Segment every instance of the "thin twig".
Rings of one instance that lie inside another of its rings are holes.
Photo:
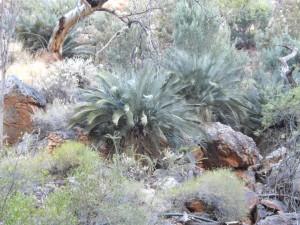
[[[112,41],[122,34],[124,31],[128,30],[128,27],[126,26],[124,27],[123,27],[113,35],[110,39],[100,50],[96,52],[96,56],[97,56],[105,50],[112,42]]]
[[[190,219],[195,219],[200,220],[204,222],[215,223],[219,223],[216,221],[212,220],[208,218],[203,217],[190,214],[187,214]],[[164,213],[159,215],[162,217],[181,217],[185,215],[186,214],[180,213]]]

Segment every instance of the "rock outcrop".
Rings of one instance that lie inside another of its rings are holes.
[[[35,110],[45,107],[46,103],[46,99],[37,91],[24,83],[15,76],[10,76],[6,81],[4,102],[5,106],[4,111],[4,132],[6,136],[5,142],[9,144],[14,144],[19,141],[22,135],[27,132],[32,132],[33,129],[32,118],[31,118]]]
[[[255,143],[252,138],[245,135],[240,132],[235,131],[229,126],[218,123],[211,123],[205,126],[204,128],[208,136],[208,143],[206,151],[204,153],[202,164],[205,168],[228,167],[238,169],[245,169],[252,165],[256,164],[260,159],[260,155]]]
[[[258,222],[257,225],[297,225],[300,218],[300,215],[296,213],[285,213],[283,214],[270,216]]]

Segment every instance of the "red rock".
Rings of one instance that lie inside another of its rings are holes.
[[[255,188],[255,182],[256,184],[255,176],[255,172],[251,170],[247,169],[249,170],[235,170],[234,172],[237,176],[238,177],[244,182],[246,186],[252,190],[256,189]]]
[[[24,133],[28,132],[32,132],[33,128],[32,118],[31,118],[35,110],[42,108],[46,105],[46,100],[42,95],[32,88],[25,84],[17,78],[12,76],[7,79],[6,84],[4,100],[4,133],[6,136],[6,140],[5,140],[7,144],[14,144],[18,142]]]
[[[207,208],[205,203],[202,201],[198,199],[194,199],[185,203],[185,207],[191,212],[196,213],[201,213],[206,212]]]
[[[203,165],[205,168],[228,167],[242,169],[248,168],[248,167],[258,163],[261,157],[255,143],[252,138],[245,135],[240,132],[235,131],[230,127],[217,122],[218,123],[210,123],[203,127],[209,138],[207,150],[204,153]]]

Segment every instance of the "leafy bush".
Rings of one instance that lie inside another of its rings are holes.
[[[70,141],[65,143],[61,146],[54,150],[53,155],[52,153],[51,167],[50,172],[54,173],[55,174],[65,174],[71,170],[73,169],[86,171],[86,173],[94,167],[98,157],[97,153],[93,152],[87,147],[81,143],[73,142]]]
[[[271,9],[269,1],[265,0],[229,0],[218,0],[221,9],[226,18],[227,21],[230,26],[231,30],[231,37],[232,41],[236,41],[236,48],[248,48],[255,47],[255,34],[260,30],[264,31],[267,27],[269,21],[271,17]]]
[[[0,199],[13,194],[17,191],[25,192],[27,193],[31,193],[37,184],[44,184],[47,179],[47,175],[48,171],[47,170],[49,165],[46,157],[44,159],[44,154],[40,154],[39,156],[32,158],[30,155],[18,157],[14,155],[7,157],[1,160],[0,167],[0,175],[1,173],[0,182],[0,188],[1,192]]]
[[[274,7],[272,22],[270,26],[272,29],[275,36],[281,35],[282,34],[286,34],[290,36],[295,39],[299,39],[300,35],[299,30],[299,13],[300,5],[298,1],[289,0],[280,2],[279,7]]]
[[[173,76],[169,77],[162,75],[157,75],[148,70],[140,74],[103,75],[99,77],[99,87],[83,91],[83,97],[86,102],[82,106],[77,109],[77,113],[73,117],[71,126],[79,125],[83,126],[91,135],[98,138],[108,133],[114,135],[116,131],[122,139],[123,146],[128,146],[133,145],[138,153],[158,157],[161,153],[160,148],[167,143],[174,144],[178,143],[189,134],[192,135],[198,134],[195,125],[198,122],[195,116],[193,107],[185,102],[185,100],[177,94],[182,88],[179,80]]]
[[[99,160],[96,159],[100,157],[96,153],[92,152],[89,148],[82,144],[74,142],[67,142],[59,147],[51,154],[44,152],[40,152],[33,156],[29,155],[18,157],[14,155],[5,158],[1,160],[0,169],[1,178],[0,181],[0,190],[4,193],[15,192],[10,189],[11,184],[14,184],[14,190],[19,190],[30,194],[36,186],[45,184],[52,177],[49,175],[57,175],[61,177],[83,170],[87,173],[92,169]]]
[[[268,127],[277,125],[283,122],[285,124],[289,127],[291,131],[296,129],[298,119],[299,115],[300,93],[300,88],[298,87],[274,97],[272,101],[269,102],[263,106],[263,124],[265,128],[269,128]]]
[[[47,198],[44,204],[43,208],[36,210],[36,213],[34,217],[33,216],[33,221],[35,221],[35,224],[45,225],[52,224],[74,225],[78,225],[79,223],[75,213],[74,212],[71,207],[72,203],[72,195],[71,191],[66,188],[61,188],[50,194]]]
[[[300,47],[300,45],[299,41],[286,34],[282,34],[278,36],[273,36],[275,35],[271,32],[266,32],[266,33],[262,35],[257,37],[259,46],[258,46],[261,50],[261,54],[260,58],[262,63],[262,68],[266,71],[272,73],[274,77],[279,78],[280,73],[281,65],[278,59],[281,57],[288,55],[291,51],[282,46],[285,46]],[[299,66],[299,55],[296,56],[296,57],[290,60],[289,59],[289,64],[291,67],[294,66]],[[293,72],[295,78],[297,78],[300,71],[296,70]]]
[[[151,211],[148,205],[144,204],[142,196],[140,192],[142,185],[136,182],[130,181],[121,175],[118,167],[106,165],[100,158],[98,154],[81,144],[72,142],[67,142],[60,147],[54,150],[52,154],[42,153],[19,160],[16,166],[12,163],[13,155],[11,160],[6,159],[2,159],[0,165],[0,222],[10,225],[21,225],[39,224],[43,225],[54,224],[63,224],[67,225],[84,224],[101,224],[109,222],[116,225],[137,224],[141,225],[148,224]],[[36,187],[41,187],[43,191],[46,183],[36,179],[28,179],[27,174],[47,176],[48,182],[58,178],[57,175],[64,175],[59,178],[64,179],[66,174],[71,176],[62,188],[57,186],[47,193],[43,200],[38,202],[38,195]],[[25,181],[31,184],[31,190],[24,187]],[[6,177],[6,172],[11,174]],[[21,174],[17,177],[15,174]]]
[[[6,225],[28,225],[32,224],[32,216],[36,209],[35,210],[35,205],[34,198],[30,196],[26,196],[23,194],[19,192],[18,192],[13,195],[9,196],[8,195],[6,200],[0,198],[2,200],[0,206],[1,206],[0,211],[0,223],[1,221]]]
[[[78,212],[78,217],[81,223],[87,224],[89,220],[91,224],[95,223],[104,224],[109,222],[116,225],[137,224],[144,225],[148,224],[150,211],[146,204],[144,206],[140,190],[140,184],[128,180],[123,177],[115,170],[105,170],[105,166],[96,170],[89,176],[83,173],[78,175],[77,177],[79,185],[76,189],[73,189],[73,204],[72,209]]]
[[[182,50],[200,55],[207,52],[220,52],[229,44],[230,38],[226,23],[225,24],[220,13],[216,5],[213,1],[202,1],[200,4],[195,1],[187,0],[181,0],[176,3],[176,10],[174,16],[174,43],[176,47]]]
[[[220,170],[206,172],[205,174],[200,177],[182,184],[182,185],[171,191],[171,196],[176,199],[181,203],[185,200],[197,199],[201,200],[209,206],[209,208],[213,208],[213,213],[216,218],[220,221],[228,221],[239,220],[245,217],[247,212],[245,197],[245,192],[243,184],[234,174],[229,171],[225,169],[218,169]]]

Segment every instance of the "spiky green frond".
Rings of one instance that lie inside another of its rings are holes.
[[[241,86],[240,85],[243,75],[243,68],[240,63],[229,57],[234,57],[226,52],[225,52],[217,56],[206,54],[199,56],[193,54],[189,54],[184,51],[176,50],[170,54],[167,66],[170,71],[178,75],[182,83],[186,83],[186,87],[180,93],[192,104],[196,105],[201,117],[209,121],[214,120],[220,121],[237,127],[241,119],[247,116],[247,112],[250,106],[244,103],[247,101],[243,96],[244,92],[240,90]]]
[[[84,104],[77,109],[77,113],[73,117],[71,126],[81,125],[87,129],[91,135],[98,138],[107,133],[113,134],[117,130],[127,145],[134,145],[139,153],[146,154],[154,157],[158,157],[162,146],[166,144],[175,144],[190,135],[202,135],[198,127],[199,121],[195,113],[194,107],[186,102],[185,99],[177,94],[182,88],[181,80],[172,76],[158,75],[154,73],[150,73],[145,70],[139,74],[99,75],[99,87],[83,91]]]

